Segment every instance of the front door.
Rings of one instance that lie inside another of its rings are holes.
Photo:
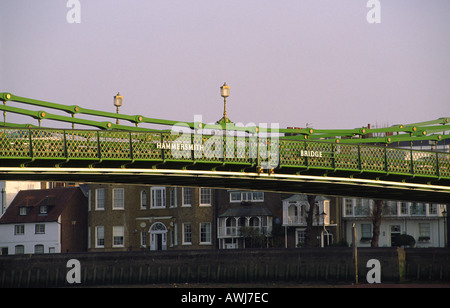
[[[159,222],[157,222],[151,226],[149,230],[150,236],[150,250],[167,250],[167,233],[168,231],[164,224]]]

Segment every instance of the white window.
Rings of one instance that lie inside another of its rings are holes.
[[[100,188],[95,190],[95,209],[98,210],[104,210],[105,208],[105,190],[104,188]]]
[[[409,206],[407,202],[401,202],[400,205],[400,214],[403,215],[408,215],[409,213]]]
[[[122,188],[117,188],[113,189],[113,209],[124,209],[124,189]]]
[[[95,233],[96,240],[95,247],[98,248],[104,248],[105,241],[103,240],[105,239],[104,234],[104,227],[102,226],[97,226],[96,229],[96,235]]]
[[[25,207],[20,207],[19,210],[19,215],[22,216],[26,216],[27,214],[27,208]]]
[[[15,233],[13,234],[18,235],[24,235],[25,233],[25,225],[21,224],[22,225],[15,225]]]
[[[182,206],[190,207],[192,203],[192,190],[193,189],[184,187],[183,190],[183,202]]]
[[[304,246],[306,238],[306,229],[296,229],[296,234],[295,232],[296,238],[296,247],[299,248]]]
[[[438,213],[438,204],[429,204],[429,210],[428,215],[437,215]]]
[[[145,248],[147,245],[147,231],[142,231],[141,234],[141,248]]]
[[[147,207],[147,192],[144,190],[142,190],[140,196],[141,202],[140,202],[141,204],[140,208],[142,209],[146,209]]]
[[[113,226],[113,247],[124,247],[124,227],[122,226]]]
[[[200,206],[210,206],[211,204],[211,189],[209,188],[200,188]]]
[[[346,198],[344,202],[344,206],[345,216],[353,216],[353,199]]]
[[[168,205],[172,208],[176,208],[177,206],[177,189],[178,188],[174,187],[170,189],[170,205]]]
[[[238,191],[232,191],[234,192],[230,192],[230,201],[231,203],[238,202],[264,202],[264,192],[250,192],[246,191],[242,192]]]
[[[183,231],[182,235],[183,245],[191,245],[192,243],[192,230],[191,223],[183,223]]]
[[[36,224],[35,227],[35,234],[45,234],[45,224]]]
[[[429,241],[431,237],[431,232],[430,223],[419,223],[419,241]]]
[[[38,245],[35,245],[34,253],[37,254],[44,254],[44,245],[40,244],[36,244]]]
[[[211,244],[211,223],[207,222],[203,223],[200,223],[200,244]]]
[[[151,190],[151,208],[165,208],[166,206],[166,200],[165,187],[152,187]]]
[[[369,216],[370,214],[370,200],[368,199],[361,199],[357,198],[355,199],[354,214],[356,216]]]
[[[170,247],[173,247],[178,245],[178,225],[175,223],[171,229],[169,230],[170,242]]]
[[[16,245],[15,248],[15,252],[16,256],[18,254],[24,254],[24,245]]]
[[[368,240],[372,238],[372,224],[361,224],[361,240]]]
[[[40,215],[44,215],[48,214],[48,207],[45,205],[41,205],[39,208],[39,213]]]
[[[240,192],[230,192],[230,202],[241,202],[242,199],[241,194]]]

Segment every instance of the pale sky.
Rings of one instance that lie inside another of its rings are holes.
[[[356,128],[372,123],[380,126],[431,120],[450,115],[450,0],[379,0],[381,7],[380,23],[368,23],[366,16],[370,9],[366,7],[368,0],[126,0],[81,0],[80,23],[67,23],[67,0],[0,0],[0,92],[10,92],[16,95],[114,112],[113,97],[119,90],[124,97],[123,113],[190,122],[194,121],[194,115],[202,115],[203,122],[214,122],[222,118],[223,100],[220,96],[220,86],[226,81],[231,88],[231,95],[228,100],[228,116],[232,121],[243,123],[279,123],[280,127],[294,126],[303,127],[308,123],[315,128]],[[22,122],[37,124],[35,120],[20,118]],[[56,126],[56,122],[46,121],[43,126]]]

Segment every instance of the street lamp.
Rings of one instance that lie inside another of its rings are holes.
[[[225,82],[221,88],[221,95],[224,99],[224,111],[222,119],[217,122],[221,124],[224,123],[228,123],[232,122],[228,119],[227,115],[226,106],[226,100],[230,95],[230,88]]]
[[[114,106],[116,106],[116,113],[119,114],[119,106],[120,108],[123,104],[123,96],[119,95],[121,94],[119,93],[118,92],[116,96],[114,96]],[[117,117],[116,124],[119,124],[119,120]]]

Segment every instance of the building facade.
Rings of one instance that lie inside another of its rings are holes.
[[[213,206],[214,198],[211,188],[167,187],[163,186],[104,184],[89,184],[88,189],[88,247],[89,251],[133,251],[146,249],[151,250],[192,249],[210,249],[215,247],[215,235],[213,221]]]
[[[18,193],[0,220],[0,247],[2,255],[25,254],[61,253],[70,252],[83,252],[87,250],[87,197],[79,187],[64,188],[37,190],[23,190]]]
[[[286,235],[285,248],[297,248],[304,247],[305,245],[307,222],[307,216],[310,206],[306,195],[294,195],[283,200],[283,225]],[[337,231],[335,204],[334,199],[327,198],[322,196],[316,196],[315,201],[315,210],[310,238],[314,247],[326,247],[334,244],[339,237]]]
[[[446,206],[441,204],[395,201],[385,201],[382,210],[382,214],[379,239],[379,247],[389,247],[403,245],[400,241],[400,236],[405,234],[414,238],[415,243],[414,247],[422,248],[431,247],[446,247],[447,239],[447,217]],[[348,242],[351,243],[352,239],[352,225],[355,224],[357,232],[357,245],[361,247],[370,247],[373,233],[372,212],[374,205],[374,200],[353,198],[342,198],[342,216],[344,231]]]
[[[282,198],[287,195],[274,193],[254,191],[228,190],[215,190],[216,200],[217,231],[218,249],[262,248],[279,247],[283,247],[283,235],[281,225],[283,217],[282,208]]]

